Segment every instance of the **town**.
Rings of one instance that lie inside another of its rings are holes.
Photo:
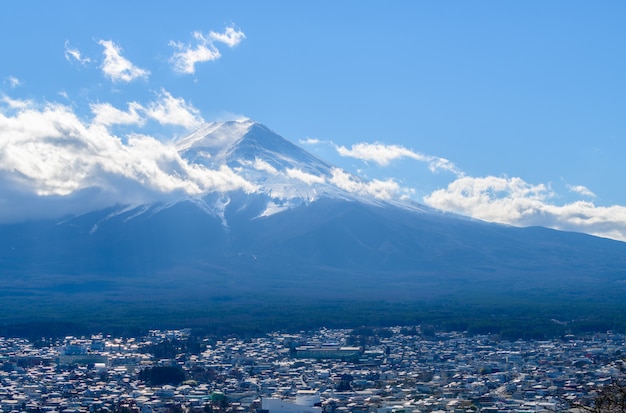
[[[623,369],[622,352],[626,339],[625,335],[609,332],[578,337],[571,335],[544,341],[506,341],[494,335],[471,336],[462,332],[435,332],[415,327],[363,328],[351,330],[322,329],[294,334],[272,333],[256,338],[205,338],[194,336],[191,330],[150,331],[145,337],[117,338],[101,334],[88,337],[67,337],[61,340],[43,339],[35,343],[19,338],[0,338],[0,408],[2,412],[162,412],[305,413],[514,412],[555,412],[592,399],[600,390],[620,379]]]

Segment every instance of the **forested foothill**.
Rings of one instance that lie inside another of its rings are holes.
[[[548,339],[561,337],[565,335],[612,331],[626,334],[626,302],[579,299],[567,300],[545,296],[531,299],[505,297],[494,299],[472,298],[406,302],[381,301],[301,300],[273,297],[249,299],[233,298],[208,299],[204,302],[191,301],[159,302],[142,304],[117,302],[104,307],[100,304],[76,303],[74,307],[43,308],[36,312],[31,308],[4,308],[0,322],[0,337],[24,337],[36,342],[42,338],[61,337],[68,335],[83,335],[105,331],[117,335],[130,337],[142,334],[153,328],[191,328],[200,335],[216,337],[233,336],[257,336],[272,331],[300,331],[323,327],[334,328],[355,328],[361,326],[372,328],[400,325],[421,325],[424,333],[459,331],[471,334],[496,334],[505,339]]]

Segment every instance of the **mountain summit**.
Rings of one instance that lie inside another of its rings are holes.
[[[234,168],[245,168],[251,166],[259,171],[273,173],[297,169],[313,174],[330,176],[331,166],[316,158],[306,151],[283,138],[262,124],[250,120],[207,123],[191,134],[178,140],[175,145],[185,159],[214,168],[224,164]],[[269,164],[271,168],[264,164]]]
[[[368,190],[367,183],[354,176],[319,159],[303,149],[283,138],[262,124],[249,120],[207,123],[191,134],[176,141],[175,145],[182,157],[190,163],[200,165],[210,169],[217,169],[227,166],[255,187],[254,194],[248,194],[257,201],[260,196],[265,199],[265,209],[259,212],[259,216],[266,216],[323,198],[350,200],[369,203],[379,203],[386,194]],[[230,200],[230,195],[226,194],[220,198],[223,204],[225,198]],[[207,196],[204,201],[215,197]]]

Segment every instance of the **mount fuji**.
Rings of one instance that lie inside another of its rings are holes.
[[[182,157],[189,162],[212,169],[217,169],[226,166],[234,170],[255,188],[251,191],[266,198],[265,208],[258,216],[266,216],[321,199],[336,199],[374,205],[393,202],[389,199],[381,203],[381,199],[389,198],[385,192],[372,189],[363,181],[319,159],[276,134],[263,125],[250,120],[219,123],[207,123],[193,133],[177,141],[176,146]],[[424,208],[415,204],[402,202],[405,208]]]
[[[55,219],[0,225],[0,287],[5,303],[0,319],[10,323],[44,315],[57,319],[71,319],[78,311],[100,320],[149,313],[151,322],[187,302],[186,312],[176,317],[186,323],[203,314],[213,304],[247,299],[320,302],[326,300],[413,302],[440,299],[457,301],[472,297],[498,297],[534,300],[581,298],[620,301],[626,291],[626,243],[581,234],[561,232],[544,228],[518,228],[470,219],[434,210],[414,202],[390,198],[381,189],[319,159],[256,122],[249,120],[206,124],[193,133],[173,142],[181,158],[194,167],[215,170],[227,168],[235,172],[242,184],[231,190],[210,192],[139,205],[123,205]]]

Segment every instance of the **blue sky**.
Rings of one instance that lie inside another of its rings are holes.
[[[0,178],[6,193],[0,203],[0,221],[4,206],[22,198],[7,198],[23,182],[38,196],[70,196],[83,186],[31,182],[37,173],[63,176],[59,171],[35,171],[38,165],[20,166],[34,147],[17,144],[16,132],[49,118],[68,116],[80,127],[98,124],[128,143],[128,136],[147,135],[164,144],[205,122],[246,117],[259,121],[293,142],[352,173],[371,179],[390,180],[410,190],[416,200],[444,210],[515,225],[543,225],[626,240],[626,162],[626,54],[624,50],[626,5],[618,0],[594,3],[580,1],[468,2],[326,2],[249,1],[129,2],[20,1],[4,3],[0,15],[0,144],[6,156],[0,158]],[[55,161],[61,166],[67,160],[62,156]]]

